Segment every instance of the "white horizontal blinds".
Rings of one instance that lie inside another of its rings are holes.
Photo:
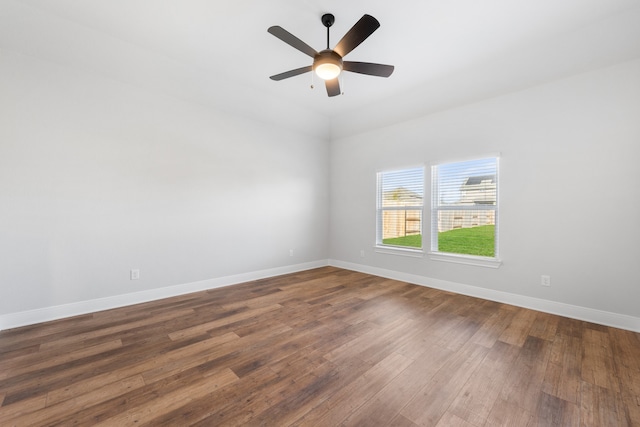
[[[490,208],[496,206],[497,200],[497,158],[492,158],[445,164],[436,166],[437,170],[437,197],[436,201],[438,208],[467,209]]]
[[[422,248],[422,212],[424,201],[424,167],[378,173],[378,216],[377,243],[385,245],[416,248]]]
[[[383,207],[399,207],[414,206],[418,207],[423,205],[424,191],[424,168],[415,168],[381,173],[381,189],[380,200]]]
[[[476,256],[497,257],[497,252],[498,170],[498,158],[486,158],[475,160],[437,165],[432,168],[432,229],[431,250],[434,251]]]

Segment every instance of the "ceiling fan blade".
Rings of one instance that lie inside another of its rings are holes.
[[[279,26],[273,26],[268,28],[268,32],[291,46],[313,58],[319,53],[314,49],[298,38]]]
[[[339,82],[339,80],[337,77],[331,80],[326,80],[325,83],[328,95],[330,97],[336,96],[341,94]]]
[[[392,74],[394,70],[394,66],[390,65],[381,64],[373,63],[361,62],[343,61],[343,70],[357,73],[375,76],[384,77],[388,77]]]
[[[278,81],[298,75],[311,71],[312,71],[312,66],[305,66],[307,67],[303,67],[278,74],[276,75],[270,76],[270,79],[277,81]]]
[[[378,28],[380,27],[380,23],[372,16],[365,14],[344,36],[338,43],[333,50],[342,57],[345,56],[366,39]]]

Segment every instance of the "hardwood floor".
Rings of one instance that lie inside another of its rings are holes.
[[[630,332],[340,269],[329,267],[92,314],[0,332],[0,426],[60,425],[217,426],[227,425],[374,426],[640,426],[640,334]]]

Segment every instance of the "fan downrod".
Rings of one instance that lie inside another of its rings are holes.
[[[324,14],[321,19],[321,20],[323,24],[327,29],[327,50],[331,49],[330,48],[330,28],[333,24],[335,22],[335,18],[334,15],[330,14]]]

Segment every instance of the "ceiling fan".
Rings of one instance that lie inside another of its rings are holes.
[[[382,77],[389,77],[394,70],[394,66],[374,63],[363,62],[343,61],[344,57],[359,45],[380,27],[380,23],[373,17],[366,14],[349,30],[331,51],[329,44],[329,31],[336,18],[331,14],[324,14],[321,19],[323,24],[327,29],[327,48],[318,52],[298,38],[279,26],[273,26],[268,29],[269,33],[302,52],[313,58],[313,65],[302,67],[271,76],[272,80],[278,81],[305,73],[313,70],[320,78],[324,80],[329,98],[341,94],[338,78],[342,71],[348,71],[363,74]]]

